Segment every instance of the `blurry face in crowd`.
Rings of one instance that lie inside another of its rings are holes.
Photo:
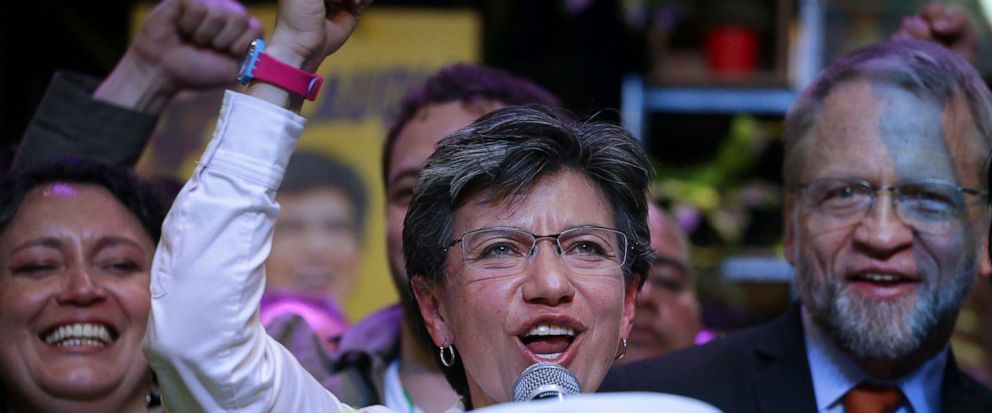
[[[0,237],[0,378],[8,398],[60,410],[68,405],[57,405],[59,399],[96,403],[102,399],[129,399],[134,395],[142,403],[150,382],[150,370],[139,346],[145,331],[150,302],[149,276],[154,244],[137,219],[106,190],[99,186],[57,183],[37,188],[28,194],[10,225]]]
[[[340,303],[349,291],[359,271],[361,260],[360,224],[354,206],[343,192],[333,187],[322,187],[304,192],[279,194],[278,199],[281,208],[275,230],[271,254],[266,264],[268,289],[294,292],[314,297],[335,297]]]
[[[477,407],[510,400],[514,382],[527,366],[540,361],[551,361],[561,364],[575,373],[585,391],[595,391],[619,350],[619,339],[629,334],[634,313],[636,285],[625,285],[621,266],[615,266],[581,274],[557,252],[554,238],[539,238],[534,254],[526,258],[524,268],[498,273],[471,266],[462,249],[473,250],[462,234],[486,228],[513,228],[539,235],[557,234],[568,229],[583,226],[615,228],[611,206],[600,190],[581,174],[567,170],[542,177],[525,197],[509,202],[505,199],[492,200],[489,193],[484,192],[471,197],[455,212],[453,233],[464,241],[447,249],[447,277],[443,285],[431,286],[415,281],[421,312],[436,345],[453,344],[464,364],[473,403]],[[478,249],[481,260],[526,255],[528,251],[519,251],[503,239],[490,239]],[[601,250],[595,242],[563,243],[564,254],[593,254]]]
[[[988,225],[988,215],[980,197],[953,190],[942,192],[920,189],[919,182],[983,189],[986,185],[981,175],[985,155],[974,141],[970,117],[965,106],[956,101],[944,108],[897,87],[854,79],[837,86],[826,99],[800,150],[807,154],[800,178],[806,189],[791,191],[787,200],[786,254],[797,270],[799,291],[805,308],[838,345],[870,369],[872,360],[895,360],[894,370],[874,370],[873,375],[894,375],[941,350],[946,343],[962,300],[977,273],[991,272],[981,233]],[[858,193],[856,184],[823,184],[837,179],[864,181],[873,188],[903,185],[896,204],[893,191],[879,191],[863,216],[849,210]]]
[[[652,203],[649,203],[648,223],[651,237],[651,248],[658,252],[658,257],[653,263],[648,277],[637,298],[637,310],[633,328],[629,340],[629,348],[626,355],[621,361],[626,363],[653,357],[693,344],[701,326],[699,304],[694,293],[689,250],[684,235],[674,222]]]
[[[438,141],[450,133],[467,126],[480,117],[503,106],[493,101],[480,101],[469,103],[455,101],[439,104],[435,104],[424,107],[406,124],[399,134],[392,151],[387,181],[387,252],[392,276],[400,294],[407,294],[407,282],[402,245],[402,236],[403,222],[412,197],[412,193],[424,163],[433,152]]]

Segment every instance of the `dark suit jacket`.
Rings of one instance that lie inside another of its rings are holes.
[[[794,305],[786,314],[771,322],[734,333],[703,346],[693,347],[653,359],[614,368],[609,373],[600,388],[602,392],[621,391],[653,391],[677,394],[705,401],[727,412],[816,412],[816,406],[811,376],[807,359],[799,305]],[[948,360],[944,375],[941,402],[943,412],[992,412],[992,392],[959,370],[952,356]]]

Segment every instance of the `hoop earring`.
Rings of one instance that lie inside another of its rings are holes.
[[[623,359],[627,351],[628,347],[628,343],[626,338],[621,338],[622,350],[620,353],[615,356],[614,360],[619,360]]]
[[[445,344],[439,347],[439,357],[442,364],[446,367],[451,367],[455,364],[456,358],[456,354],[454,348],[445,341]]]

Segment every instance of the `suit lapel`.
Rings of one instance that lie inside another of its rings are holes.
[[[943,379],[941,395],[941,410],[947,412],[988,412],[992,407],[990,403],[989,390],[973,379],[965,375],[957,366],[953,352],[948,356]]]
[[[806,411],[816,411],[814,392],[805,348],[799,303],[792,305],[789,311],[770,325],[762,338],[756,341],[753,349],[755,356],[755,373],[748,384],[750,388],[757,412]]]

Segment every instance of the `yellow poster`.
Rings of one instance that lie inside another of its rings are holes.
[[[356,279],[340,300],[348,317],[352,321],[397,300],[385,255],[384,201],[380,163],[380,149],[386,135],[387,123],[407,90],[422,84],[427,76],[441,67],[456,62],[476,62],[480,57],[481,27],[478,16],[472,11],[373,7],[364,14],[356,31],[344,46],[324,62],[319,71],[326,78],[318,100],[304,104],[303,115],[310,119],[300,145],[301,150],[324,153],[355,170],[365,189],[367,204],[361,229],[361,261]],[[167,176],[185,180],[189,175],[213,127],[223,91],[207,93],[185,94],[177,97],[164,114],[149,149],[139,164],[139,169],[145,176]],[[267,33],[271,33],[275,20],[275,6],[249,8],[251,14],[261,21]],[[136,13],[136,28],[148,11],[146,7]]]

